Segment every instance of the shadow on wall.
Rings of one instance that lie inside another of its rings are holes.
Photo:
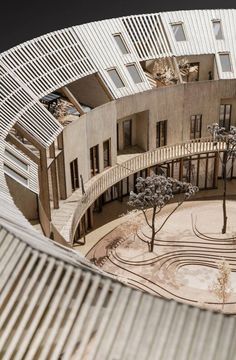
[[[8,188],[13,199],[15,204],[23,214],[29,221],[39,221],[38,206],[38,198],[37,194],[36,194],[13,179],[7,175],[5,175]]]

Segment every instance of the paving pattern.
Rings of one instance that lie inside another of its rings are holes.
[[[173,215],[171,219],[161,231],[156,239],[153,253],[148,252],[147,242],[149,238],[149,232],[147,227],[142,221],[142,214],[138,216],[139,228],[135,237],[132,233],[132,228],[130,220],[119,226],[104,237],[88,252],[87,257],[106,272],[118,275],[124,281],[137,288],[165,298],[171,298],[191,304],[219,310],[222,304],[211,289],[218,273],[217,263],[223,258],[229,263],[231,270],[231,292],[225,307],[225,312],[236,313],[236,224],[234,218],[236,206],[236,201],[228,201],[227,207],[228,213],[228,229],[225,235],[221,235],[222,216],[221,201],[202,202],[198,201],[187,203]],[[163,219],[170,209],[165,209],[159,222]]]

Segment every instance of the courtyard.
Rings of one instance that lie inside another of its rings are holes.
[[[159,296],[210,309],[221,310],[223,304],[212,289],[219,272],[217,263],[225,259],[230,267],[230,292],[224,307],[224,313],[236,313],[236,224],[235,220],[236,206],[235,201],[227,201],[227,211],[228,219],[227,234],[221,235],[222,221],[222,203],[219,199],[210,201],[191,201],[185,203],[176,211],[157,235],[153,253],[148,252],[147,242],[150,236],[149,229],[144,221],[143,214],[124,215],[123,221],[97,242],[87,254],[87,258],[108,273],[116,275],[122,281],[134,287]],[[160,224],[175,205],[171,204],[165,207],[157,218]]]

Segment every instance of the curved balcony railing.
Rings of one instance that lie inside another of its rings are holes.
[[[138,155],[130,159],[107,170],[99,176],[87,183],[85,195],[78,201],[77,207],[73,215],[70,230],[70,240],[73,246],[73,241],[76,229],[81,219],[87,210],[101,194],[105,192],[107,189],[123,179],[143,169],[168,161],[192,155],[209,152],[215,152],[216,148],[211,138],[202,138],[187,141],[187,142],[171,145],[155,149]],[[224,150],[226,142],[222,141],[218,143],[217,149]]]

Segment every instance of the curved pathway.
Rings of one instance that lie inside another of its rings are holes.
[[[147,248],[148,230],[146,224],[142,223],[142,214],[138,215],[138,220],[141,224],[136,236],[132,235],[130,220],[118,226],[94,246],[86,256],[108,273],[115,274],[122,280],[132,286],[162,297],[171,298],[188,303],[217,309],[221,309],[221,303],[212,290],[218,272],[217,263],[223,258],[229,263],[231,270],[231,292],[225,307],[225,312],[236,313],[236,224],[234,220],[234,214],[236,210],[236,201],[227,201],[228,219],[228,231],[226,235],[221,235],[222,216],[221,201],[214,201],[204,202],[196,201],[194,202],[186,202],[172,217],[159,234],[155,244],[153,253],[149,253]],[[162,212],[163,219],[173,205],[169,205]]]

